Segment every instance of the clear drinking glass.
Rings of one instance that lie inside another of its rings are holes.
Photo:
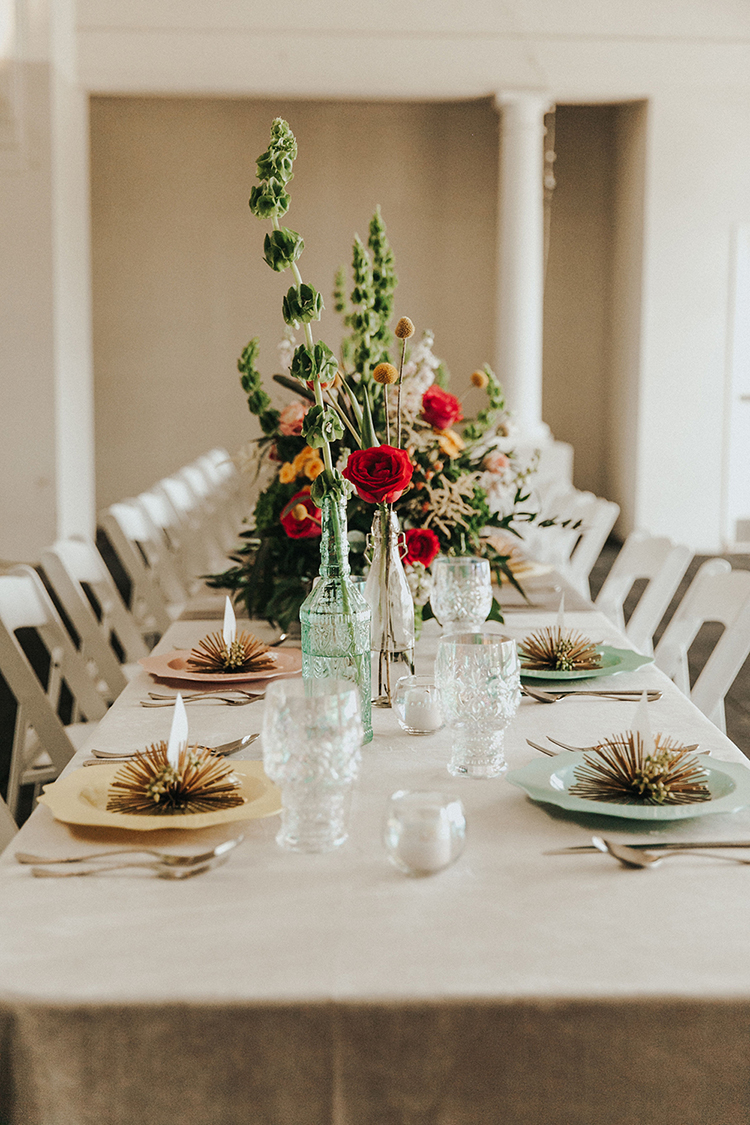
[[[462,802],[455,796],[439,792],[397,791],[389,800],[384,833],[384,842],[391,862],[406,874],[414,876],[428,875],[444,869],[457,859],[464,847],[466,824]]]
[[[339,846],[347,839],[347,821],[351,790],[359,769],[363,732],[358,685],[353,682],[327,679],[276,679],[267,689],[262,731],[264,768],[267,774],[282,790],[281,826],[276,838],[278,844],[285,849],[303,852],[323,852]]]
[[[433,677],[408,675],[402,677],[397,681],[394,694],[393,707],[400,727],[409,734],[420,735],[433,733],[441,729],[444,723],[439,692]]]
[[[446,632],[472,631],[481,629],[492,607],[492,588],[489,560],[475,556],[463,557],[440,556],[432,565],[433,587],[430,599],[432,609],[438,621]]]
[[[440,639],[435,666],[435,678],[439,689],[446,723],[455,734],[452,756],[447,769],[452,775],[485,778],[500,776],[507,768],[504,753],[504,731],[515,715],[520,702],[520,666],[516,642],[500,635],[481,633],[456,633]]]

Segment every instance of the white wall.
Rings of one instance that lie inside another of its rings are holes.
[[[58,0],[53,4],[18,5],[19,35],[13,46],[16,100],[10,111],[17,114],[17,127],[7,140],[0,164],[0,317],[3,332],[0,359],[3,440],[0,444],[0,558],[6,560],[37,559],[40,550],[59,534],[92,532],[94,525],[93,439],[90,344],[90,286],[87,145],[87,100],[77,84],[74,60],[75,39],[72,2]]]

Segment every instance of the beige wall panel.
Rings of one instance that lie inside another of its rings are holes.
[[[214,444],[235,448],[257,432],[239,387],[235,359],[251,335],[261,336],[261,367],[269,378],[276,369],[276,346],[282,335],[281,298],[291,282],[287,274],[274,274],[261,259],[265,225],[253,218],[246,203],[255,177],[255,158],[265,149],[273,116],[286,116],[297,136],[300,152],[291,188],[292,206],[285,222],[302,233],[307,245],[300,263],[303,278],[322,290],[328,308],[315,334],[336,348],[342,331],[330,299],[335,269],[350,262],[354,232],[366,239],[369,220],[377,204],[381,204],[400,277],[396,315],[410,315],[418,329],[433,328],[437,352],[451,367],[459,394],[473,368],[491,358],[497,159],[497,116],[488,101],[455,104],[284,102],[221,99],[93,98],[91,107],[97,484],[98,506],[142,490]]]
[[[559,106],[555,115],[556,185],[552,199],[550,243],[545,293],[543,417],[557,439],[571,443],[575,448],[574,473],[576,487],[606,495],[608,447],[609,322],[613,244],[612,191],[616,106]]]

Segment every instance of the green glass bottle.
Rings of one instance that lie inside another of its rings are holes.
[[[365,743],[373,738],[371,712],[371,614],[368,604],[351,579],[348,556],[346,501],[328,496],[322,502],[320,578],[300,608],[303,677],[347,679],[359,684]]]

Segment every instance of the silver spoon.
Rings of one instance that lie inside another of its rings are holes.
[[[592,836],[592,842],[600,851],[610,854],[624,866],[631,869],[643,869],[655,866],[664,860],[679,855],[688,855],[696,857],[722,859],[744,865],[750,865],[750,859],[727,855],[714,855],[700,851],[693,852],[685,850],[656,854],[636,850],[626,845],[616,843],[598,836]]]
[[[191,867],[197,864],[208,862],[227,854],[243,841],[244,835],[239,836],[223,842],[208,851],[196,854],[176,855],[149,848],[127,848],[104,851],[81,856],[65,857],[44,857],[22,852],[16,853],[15,858],[19,863],[39,865],[46,864],[62,864],[87,863],[92,860],[121,855],[150,855],[156,857],[161,865],[175,867]]]

